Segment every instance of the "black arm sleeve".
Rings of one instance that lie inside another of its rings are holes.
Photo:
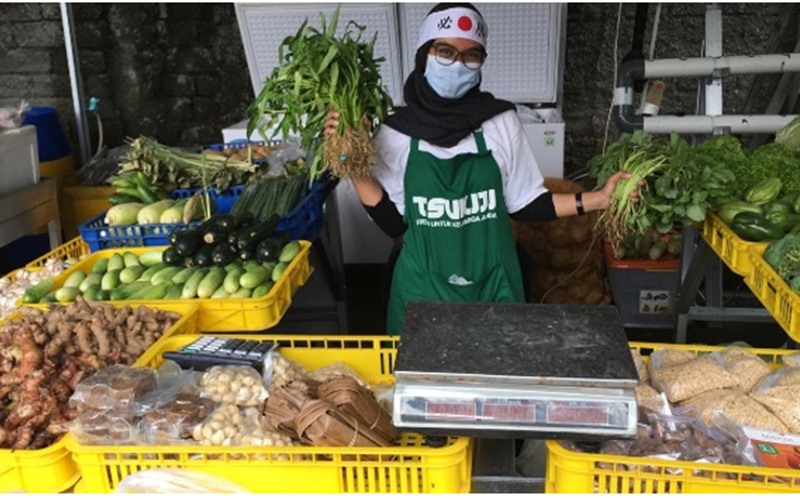
[[[553,201],[552,193],[548,191],[535,199],[530,203],[517,212],[510,214],[511,219],[522,222],[535,221],[549,221],[557,218]]]
[[[403,234],[407,227],[395,204],[391,200],[385,190],[382,190],[382,197],[378,204],[372,207],[362,204],[370,217],[382,231],[390,237],[395,238]]]

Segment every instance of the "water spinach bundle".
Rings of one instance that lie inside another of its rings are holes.
[[[350,20],[340,38],[336,36],[339,13],[338,7],[328,24],[321,13],[321,30],[308,26],[307,19],[295,35],[285,38],[279,48],[279,64],[267,79],[261,91],[249,108],[248,134],[257,129],[267,139],[265,131],[276,126],[273,137],[281,133],[285,141],[294,133],[300,137],[302,148],[307,151],[315,150],[317,137],[322,132],[329,107],[338,112],[340,124],[337,133],[325,139],[321,154],[315,154],[311,167],[311,180],[316,179],[322,171],[329,169],[336,177],[364,177],[369,175],[374,151],[371,141],[371,123],[365,122],[364,117],[369,117],[376,125],[384,120],[391,105],[391,98],[383,88],[378,66],[384,59],[374,57],[373,52],[377,32],[368,43],[361,38],[365,28]]]

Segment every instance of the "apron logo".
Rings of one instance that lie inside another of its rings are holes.
[[[413,196],[412,201],[416,206],[421,217],[435,220],[445,217],[450,220],[454,221],[458,221],[470,216],[492,212],[496,209],[496,191],[493,189],[470,194],[462,198],[454,200],[450,200],[438,197],[428,198],[420,196]]]
[[[448,283],[452,285],[459,286],[467,286],[473,284],[473,282],[466,279],[466,278],[459,276],[453,273],[448,279]]]

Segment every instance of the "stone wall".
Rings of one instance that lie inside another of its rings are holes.
[[[186,145],[220,141],[220,129],[243,118],[253,95],[233,4],[73,4],[85,95],[100,97],[106,144],[118,145],[127,137],[146,133],[169,145]],[[609,3],[575,4],[568,5],[566,58],[563,111],[567,125],[566,172],[578,171],[595,152],[603,136],[613,81],[613,50],[618,4]],[[0,105],[17,105],[22,97],[37,105],[55,106],[59,111],[72,144],[77,144],[59,8],[57,4],[5,4],[0,4]],[[723,4],[724,50],[727,55],[762,54],[782,21],[797,27],[796,18],[788,18],[783,4],[748,3],[744,4]],[[699,55],[704,34],[704,3],[664,4],[656,48],[656,58]],[[662,112],[694,114],[697,82],[691,79],[668,81]],[[726,112],[742,112],[753,76],[727,78],[724,88]],[[623,4],[618,45],[620,59],[629,51],[636,4]],[[766,85],[752,102],[752,112],[763,113],[777,78],[765,78]],[[778,43],[781,51],[792,51],[797,33],[793,29]],[[645,49],[649,43],[655,7],[651,5]],[[94,121],[89,124],[94,148],[97,136]]]

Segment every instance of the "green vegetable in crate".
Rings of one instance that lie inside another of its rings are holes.
[[[737,215],[734,219],[731,225],[731,229],[741,238],[747,241],[758,242],[780,239],[786,233],[781,228],[777,226],[762,215],[756,213],[744,212]]]
[[[110,270],[106,272],[101,280],[101,291],[109,291],[115,289],[120,283],[119,276],[121,271],[117,270]]]
[[[274,281],[268,280],[254,289],[251,296],[254,298],[258,298],[267,295],[274,285]]]
[[[119,254],[113,254],[109,259],[107,268],[107,272],[114,271],[118,271],[123,270],[125,266],[123,257]]]
[[[97,273],[102,274],[107,271],[108,262],[108,258],[102,258],[95,262],[92,268],[92,273]]]
[[[173,277],[177,274],[182,271],[182,267],[173,266],[169,266],[155,273],[150,280],[153,285],[158,285],[164,281],[171,282]]]
[[[213,245],[205,245],[194,254],[193,258],[196,264],[203,267],[211,266],[213,264],[212,255],[214,247]]]
[[[767,219],[781,229],[785,233],[790,231],[795,225],[800,224],[800,215],[784,212],[774,211],[764,215]]]
[[[288,263],[292,261],[299,253],[301,248],[298,241],[291,241],[284,246],[280,253],[278,260],[282,263]]]
[[[49,292],[44,296],[40,299],[39,303],[51,303],[56,302],[55,293],[53,292]]]
[[[283,274],[288,267],[288,263],[284,262],[280,262],[276,264],[271,274],[271,279],[273,282],[277,282]]]
[[[235,249],[226,242],[222,242],[215,247],[212,253],[212,262],[216,265],[225,266],[234,261],[237,257],[237,253]]]
[[[239,281],[242,275],[243,275],[247,272],[242,268],[237,268],[239,269],[234,269],[228,272],[223,282],[223,286],[229,294],[233,294],[241,288]]]
[[[97,273],[93,272],[87,276],[81,283],[78,288],[81,293],[85,293],[88,288],[93,285],[97,285],[98,289],[102,279],[103,273]]]
[[[96,300],[97,295],[100,291],[100,287],[99,284],[93,284],[86,289],[83,293],[83,298],[88,301],[92,301]]]
[[[138,212],[146,206],[140,203],[126,203],[124,204],[116,205],[110,208],[105,215],[104,222],[108,225],[112,226],[131,225],[136,224]]]
[[[80,293],[77,287],[63,287],[55,292],[55,299],[59,302],[64,303],[73,302]]]
[[[135,265],[133,266],[127,267],[121,271],[119,275],[119,279],[121,283],[126,284],[134,282],[144,273],[145,268],[143,266]]]
[[[159,262],[149,267],[148,266],[138,280],[139,281],[145,281],[149,282],[154,274],[167,267],[167,263]]]
[[[139,203],[142,201],[137,197],[120,193],[113,194],[115,195],[110,196],[108,200],[109,204],[113,206],[122,204],[127,203]]]
[[[123,254],[123,260],[125,267],[130,267],[137,266],[141,265],[139,260],[133,252],[128,251]]]
[[[175,247],[168,247],[164,252],[162,258],[163,262],[169,265],[178,265],[183,261],[183,257],[181,257]]]
[[[196,270],[183,286],[181,297],[184,299],[189,299],[197,297],[197,290],[201,282],[209,271],[206,267],[201,267]]]
[[[174,300],[181,299],[183,284],[174,283],[167,292],[164,297],[165,300]]]
[[[159,218],[158,222],[162,224],[177,224],[183,222],[183,216],[184,208],[188,200],[183,199],[177,202],[173,205],[162,212]]]
[[[175,204],[174,200],[162,200],[146,206],[137,214],[137,222],[141,225],[158,224],[161,216],[163,212]]]
[[[227,298],[230,296],[230,293],[225,290],[224,287],[220,286],[211,296],[210,298],[214,299]]]
[[[127,300],[130,296],[139,291],[152,287],[151,283],[143,281],[135,281],[135,282],[122,285],[111,291],[110,300],[118,301],[121,300]]]
[[[246,288],[242,288],[240,287],[237,291],[231,294],[230,293],[230,298],[250,298],[252,294],[253,290],[248,289]]]
[[[226,274],[223,268],[219,267],[212,267],[204,278],[200,282],[197,288],[197,296],[200,298],[209,298],[216,290],[222,286]]]
[[[787,201],[779,199],[771,201],[764,205],[764,215],[775,213],[794,214],[794,211],[791,203]]]
[[[192,256],[203,246],[203,235],[200,227],[181,233],[177,235],[174,247],[179,256],[185,257]]]
[[[728,225],[732,223],[734,218],[740,213],[744,212],[759,213],[759,214],[763,213],[763,209],[759,206],[754,204],[741,201],[731,201],[720,206],[717,212],[718,216]]]
[[[775,138],[774,142],[785,146],[796,153],[800,153],[800,117],[797,117],[776,132]]]
[[[260,242],[256,248],[256,258],[262,262],[271,262],[269,261],[277,262],[285,243],[285,238],[277,237],[271,237],[273,238],[268,238]]]
[[[218,225],[216,225],[206,230],[203,236],[203,239],[206,244],[215,245],[225,241],[226,241],[229,231],[231,230]]]
[[[253,289],[257,287],[269,278],[269,274],[267,270],[260,266],[254,266],[247,270],[239,279],[239,284],[242,288]]]
[[[782,183],[780,179],[776,177],[765,179],[753,186],[746,192],[744,201],[760,205],[767,203],[777,198],[782,188]]]
[[[791,233],[778,240],[770,243],[765,251],[763,256],[765,261],[771,266],[780,277],[789,283],[800,275],[800,236]]]
[[[77,270],[70,274],[66,279],[63,286],[66,287],[79,287],[82,282],[86,279],[87,275],[82,270]]]
[[[171,279],[173,283],[178,284],[184,284],[191,277],[194,272],[194,268],[185,268],[180,271],[174,275]]]
[[[144,293],[141,300],[158,300],[163,299],[173,284],[169,279],[155,284]]]

